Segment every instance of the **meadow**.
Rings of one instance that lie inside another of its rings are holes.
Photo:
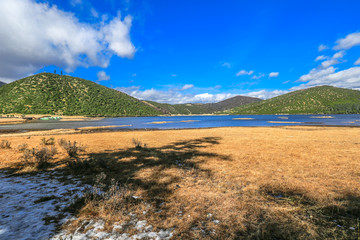
[[[73,176],[81,179],[82,183],[93,186],[85,191],[84,196],[76,200],[68,209],[77,219],[61,227],[69,232],[74,231],[90,219],[101,220],[105,223],[103,231],[111,231],[114,224],[121,222],[131,222],[132,216],[136,215],[138,220],[144,220],[152,226],[153,231],[161,229],[172,229],[173,239],[358,239],[360,235],[359,223],[360,205],[360,128],[352,127],[321,127],[285,126],[284,127],[224,128],[177,130],[137,131],[106,131],[95,132],[91,130],[75,134],[57,133],[53,135],[42,136],[41,132],[26,135],[16,134],[0,137],[1,142],[0,167],[17,174],[27,174],[35,172],[55,170],[60,176]],[[37,164],[35,158],[24,159],[25,148],[36,153],[46,148],[51,155],[42,166]],[[117,230],[131,235],[135,233],[134,226]],[[69,153],[70,147],[75,147],[75,152]],[[88,231],[83,227],[80,231]]]

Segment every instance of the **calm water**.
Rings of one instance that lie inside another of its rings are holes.
[[[28,123],[13,125],[0,125],[0,130],[24,130],[39,129],[43,130],[52,129],[62,129],[101,126],[112,126],[116,125],[118,129],[170,129],[193,128],[221,127],[240,126],[273,126],[296,125],[323,125],[360,126],[360,114],[353,114],[349,115],[265,115],[245,115],[199,116],[187,116],[155,117],[135,117],[113,118],[107,118],[96,121],[72,121],[68,122],[56,121],[39,121]]]

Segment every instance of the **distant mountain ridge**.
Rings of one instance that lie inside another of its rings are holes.
[[[266,100],[234,108],[226,112],[230,114],[343,114],[360,113],[360,91],[329,86],[319,86],[306,89],[295,91]]]
[[[5,83],[0,81],[0,87],[3,85],[7,84]]]
[[[245,96],[236,96],[217,103],[209,103],[203,104],[199,103],[177,104],[158,103],[151,101],[143,101],[154,107],[165,114],[208,114],[217,113],[240,106],[251,103],[257,102],[262,100],[258,98],[249,97]]]
[[[46,73],[42,73],[18,80],[0,87],[0,113],[41,114],[58,115],[74,115],[97,116],[148,116],[159,115],[161,112],[145,104],[141,101],[126,94],[95,83],[91,81],[69,76]]]

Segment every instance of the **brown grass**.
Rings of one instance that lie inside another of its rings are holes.
[[[293,127],[263,128],[226,128],[186,130],[115,132],[53,136],[57,140],[61,138],[86,144],[88,151],[77,156],[86,167],[81,167],[76,171],[72,171],[66,163],[69,159],[63,150],[58,153],[53,161],[59,163],[55,168],[87,176],[84,180],[94,185],[95,176],[102,172],[106,174],[105,189],[111,189],[111,178],[121,186],[131,190],[121,190],[124,195],[129,196],[128,192],[142,198],[139,202],[120,202],[116,192],[110,197],[95,201],[86,201],[73,207],[80,219],[101,218],[110,223],[126,220],[127,212],[132,211],[158,229],[174,227],[176,238],[181,239],[200,238],[205,239],[359,239],[360,193],[360,128]],[[0,163],[2,168],[11,168],[19,158],[19,152],[11,149],[0,149]],[[29,139],[25,137],[7,137],[15,146],[26,143],[31,148],[40,142],[41,136],[33,136]],[[131,139],[137,139],[148,146],[145,148],[136,148]],[[124,205],[115,209],[116,204]],[[150,204],[151,208],[147,209],[146,204]],[[142,214],[145,208],[147,214]]]

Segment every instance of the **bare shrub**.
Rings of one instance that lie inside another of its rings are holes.
[[[96,176],[95,185],[86,189],[84,195],[84,199],[88,209],[95,213],[99,216],[103,216],[110,219],[110,215],[120,215],[124,216],[128,215],[130,210],[138,200],[134,196],[134,192],[125,186],[121,186],[115,179],[111,179],[110,185],[105,185],[106,175],[107,174],[101,173]]]
[[[51,147],[51,149],[45,147],[41,149],[34,148],[30,150],[31,149],[25,149],[23,152],[22,160],[24,166],[31,166],[36,168],[37,169],[42,169],[48,166],[51,159],[53,159],[54,155],[57,153],[57,149],[55,147]]]
[[[133,138],[132,141],[136,149],[138,149],[147,148],[147,144],[144,143],[144,145],[141,141],[141,140]]]
[[[111,167],[107,161],[103,159],[84,159],[76,158],[73,160],[71,160],[66,163],[68,168],[71,172],[76,174],[80,173],[85,174],[96,174],[108,169]]]
[[[42,144],[45,145],[55,145],[55,139],[53,137],[46,139],[45,137],[41,139]]]
[[[18,145],[17,149],[19,152],[23,152],[28,148],[28,144],[25,143],[23,144]]]
[[[0,148],[5,149],[10,149],[11,147],[11,143],[7,140],[2,140],[0,143]]]
[[[76,156],[80,153],[78,152],[84,152],[86,147],[80,144],[78,144],[75,140],[73,143],[64,139],[60,139],[58,142],[59,145],[66,150],[66,151],[70,157],[78,157]]]

